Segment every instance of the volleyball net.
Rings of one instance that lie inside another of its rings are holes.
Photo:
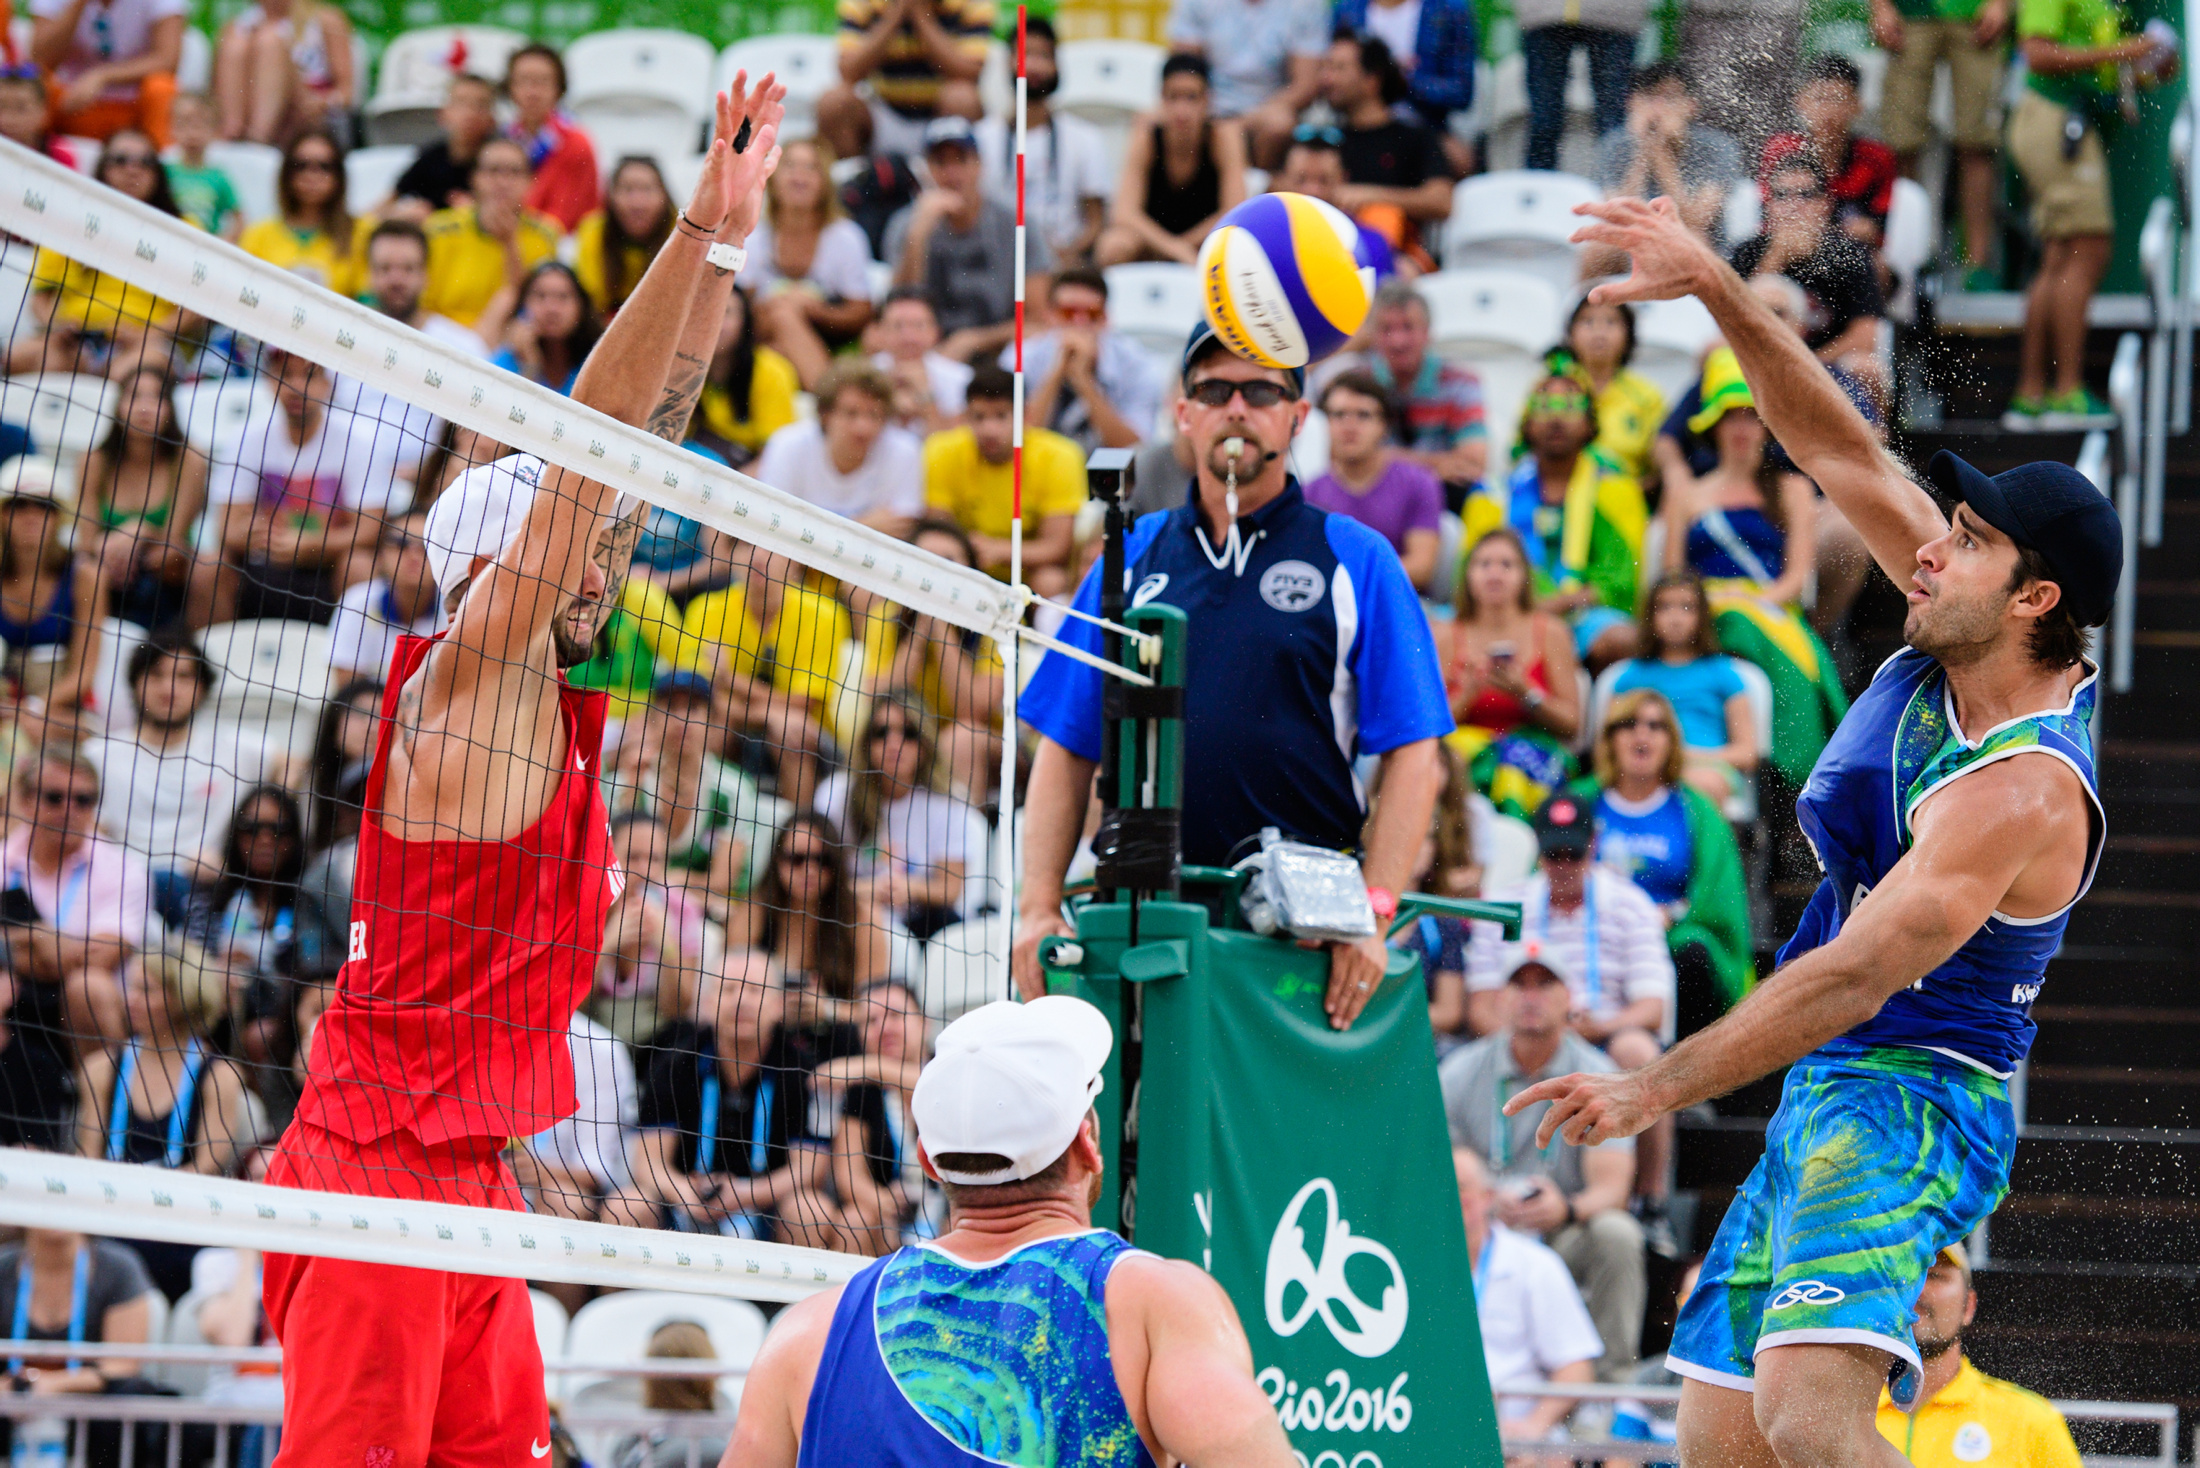
[[[402,231],[370,245],[366,285],[392,313],[345,298],[49,161],[0,143],[0,327],[8,360],[0,413],[30,440],[0,471],[0,755],[8,764],[0,966],[0,1148],[0,1193],[0,1221],[134,1237],[171,1294],[196,1245],[231,1244],[550,1279],[781,1297],[845,1278],[848,1256],[882,1253],[945,1216],[918,1168],[907,1094],[939,1024],[1010,991],[1016,693],[1026,594],[989,574],[967,535],[925,511],[915,443],[858,371],[818,426],[789,429],[818,457],[859,439],[900,468],[839,515],[753,479],[755,350],[739,295],[715,321],[709,373],[676,444],[501,368],[454,322],[401,310],[426,257]],[[571,717],[555,737],[522,720],[525,678],[490,666],[463,735],[434,745],[460,769],[438,786],[385,710],[398,637],[445,626],[427,513],[470,468],[537,461],[546,495],[588,478],[618,499],[562,557],[552,633],[567,684],[604,694],[602,747]],[[529,1214],[470,1208],[385,1147],[387,1205],[266,1185],[272,1147],[341,1051],[351,1128],[436,1138],[504,1133]],[[595,330],[570,276],[546,267],[484,312],[525,311],[522,361],[538,379],[571,371]],[[384,925],[408,930],[402,964],[365,985]],[[600,797],[609,833],[566,829]],[[493,813],[479,787],[493,769],[512,795]],[[401,749],[407,774],[383,779],[386,749]],[[570,1092],[538,1073],[571,1063]]]

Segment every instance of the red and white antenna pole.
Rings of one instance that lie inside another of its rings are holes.
[[[1009,579],[1013,587],[1023,587],[1023,547],[1024,340],[1026,301],[1026,211],[1025,207],[1027,95],[1026,57],[1027,9],[1021,4],[1017,7],[1014,142],[1015,208],[1011,522]],[[1020,879],[1014,817],[1017,761],[1020,638],[1011,634],[1001,647],[1005,678],[998,843],[1002,913],[1007,932],[1003,947],[1002,996],[1015,996],[1012,968]]]

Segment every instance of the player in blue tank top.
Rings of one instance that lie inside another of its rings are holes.
[[[946,1027],[910,1098],[922,1163],[948,1193],[950,1230],[871,1264],[842,1288],[808,1298],[783,1314],[748,1372],[728,1461],[753,1468],[972,1468],[976,1466],[1150,1468],[1158,1462],[1291,1468],[1296,1460],[1267,1395],[1255,1384],[1250,1347],[1227,1296],[1197,1265],[1153,1257],[1089,1221],[1103,1166],[1093,1105],[1113,1037],[1107,1021],[1094,1006],[1065,995],[983,1006]]]
[[[2105,837],[2089,732],[2096,672],[2083,658],[2083,629],[2105,621],[2122,571],[2122,532],[2110,503],[2069,466],[2033,463],[1992,478],[1942,452],[1928,477],[1956,505],[1950,517],[1902,470],[1817,360],[1665,202],[1617,199],[1581,208],[1594,217],[1579,236],[1627,251],[1634,274],[1591,299],[1702,298],[1736,352],[1769,428],[1864,538],[1878,564],[1908,593],[1907,648],[1885,663],[1822,752],[1797,805],[1826,876],[1773,975],[1724,1018],[1633,1074],[1559,1077],[1513,1097],[1508,1110],[1551,1100],[1538,1140],[1596,1143],[1642,1131],[1657,1117],[1789,1067],[1764,1156],[1726,1214],[1676,1328],[1669,1365],[1685,1378],[1678,1431],[1684,1463],[1901,1463],[1874,1426],[1881,1387],[1912,1408],[1921,1367],[1910,1323],[1931,1260],[1988,1216],[2006,1190],[2016,1131],[2005,1082],[2034,1034],[2029,1012],[2072,906],[2088,888]]]

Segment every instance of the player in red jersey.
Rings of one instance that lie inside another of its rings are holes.
[[[539,1132],[576,1106],[566,1027],[592,976],[607,911],[621,887],[597,780],[604,696],[567,687],[561,670],[585,660],[630,559],[640,516],[619,517],[607,486],[519,454],[464,474],[432,506],[425,535],[451,626],[435,639],[404,639],[395,653],[367,791],[346,965],[315,1036],[306,1091],[268,1175],[278,1185],[519,1209],[524,1204],[501,1155],[510,1138]],[[523,1468],[551,1450],[542,1366],[524,1281],[273,1254],[263,1268],[266,1313],[285,1350],[284,1468]],[[717,102],[717,134],[689,208],[581,370],[575,400],[678,442],[693,411],[738,267],[709,253],[747,238],[775,163],[783,90],[767,75],[750,94],[742,76]],[[730,146],[745,124],[751,137],[742,153]]]

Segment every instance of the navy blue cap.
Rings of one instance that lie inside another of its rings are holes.
[[[1585,853],[1592,843],[1594,830],[1592,810],[1578,796],[1563,790],[1550,797],[1536,813],[1532,823],[1538,837],[1540,851],[1547,853]]]
[[[1192,329],[1183,354],[1180,371],[1181,380],[1188,387],[1193,367],[1211,344],[1228,351],[1203,315]],[[1295,398],[1304,398],[1306,386],[1306,370],[1302,367],[1282,369],[1290,380]]]
[[[673,670],[662,674],[653,684],[653,694],[659,697],[672,693],[688,694],[710,702],[715,692],[709,677],[699,672],[690,670]]]
[[[2107,621],[2124,564],[2123,529],[2112,502],[2082,474],[2067,464],[2034,461],[1991,477],[1945,449],[1931,459],[1927,474],[1944,492],[1964,502],[1987,523],[2023,547],[2037,551],[2047,563],[2064,600],[2082,626],[2095,626]]]

